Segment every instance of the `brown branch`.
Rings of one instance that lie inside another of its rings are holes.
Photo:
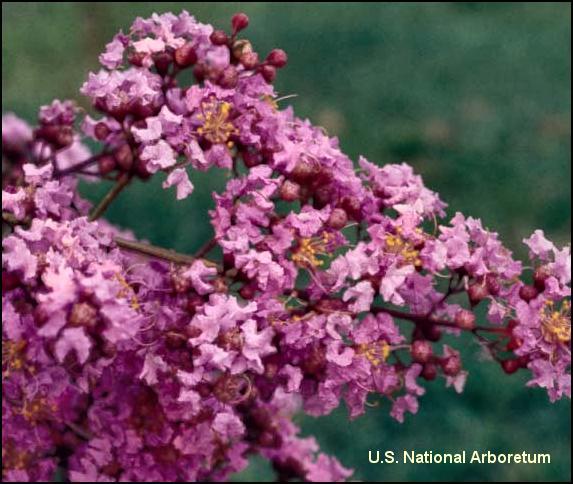
[[[105,153],[100,153],[91,157],[75,165],[66,168],[62,170],[57,169],[57,166],[54,172],[54,177],[58,177],[65,176],[71,174],[88,167],[93,164],[97,162]]]
[[[203,245],[195,252],[194,257],[196,258],[200,258],[206,255],[215,247],[217,242],[215,238],[213,237]]]
[[[101,217],[104,214],[108,207],[112,202],[127,185],[131,180],[131,175],[127,173],[123,173],[118,179],[116,183],[108,193],[104,197],[100,202],[94,209],[90,215],[89,218],[90,221],[94,221]]]
[[[385,313],[395,318],[405,320],[422,325],[430,325],[434,324],[439,326],[468,331],[475,333],[478,331],[483,331],[497,333],[506,333],[505,328],[492,327],[476,325],[471,329],[460,328],[456,323],[445,319],[435,318],[425,315],[419,315],[396,310],[390,308],[374,307],[371,312],[375,314],[381,313]]]
[[[188,265],[199,259],[199,258],[184,254],[179,253],[173,250],[127,239],[120,237],[115,237],[115,241],[118,246],[123,249],[141,254],[146,256],[153,257],[169,261],[177,264]],[[205,259],[201,259],[205,264],[212,267],[217,267],[217,264],[211,261]]]

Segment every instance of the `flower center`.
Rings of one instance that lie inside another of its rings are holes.
[[[298,247],[295,250],[292,256],[292,261],[300,267],[315,268],[322,266],[325,262],[317,257],[327,255],[331,250],[331,246],[335,236],[327,232],[323,232],[321,236],[300,239]]]
[[[389,356],[391,352],[391,347],[385,340],[375,341],[375,342],[359,344],[356,349],[357,353],[364,356],[373,366],[377,366],[386,361]]]
[[[237,130],[229,118],[232,106],[229,102],[210,101],[202,103],[202,113],[196,117],[203,123],[196,131],[213,144],[227,144],[230,148],[234,145],[229,139],[232,135],[237,133]]]
[[[405,265],[413,265],[417,267],[421,266],[422,263],[419,257],[419,251],[415,249],[412,243],[403,239],[400,235],[394,235],[390,234],[385,237],[385,244],[386,252],[401,256]]]
[[[130,302],[130,307],[136,311],[140,309],[140,305],[136,294],[134,290],[124,277],[124,276],[119,273],[114,274],[122,287],[122,289],[118,292],[117,297],[122,298],[129,298]]]
[[[542,310],[541,317],[541,329],[543,337],[548,343],[569,343],[571,339],[571,305],[569,301],[564,301],[559,311],[555,309],[553,301],[548,301]]]

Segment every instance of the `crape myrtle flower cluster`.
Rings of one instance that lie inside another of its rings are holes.
[[[291,417],[301,409],[312,416],[327,415],[344,401],[351,419],[363,414],[367,406],[378,405],[399,421],[417,411],[425,382],[441,378],[459,394],[468,376],[458,351],[441,340],[468,332],[491,361],[509,375],[521,370],[530,373],[528,385],[545,388],[551,401],[570,396],[570,247],[558,248],[539,230],[525,240],[531,261],[524,267],[479,220],[456,213],[449,222],[443,221],[446,206],[406,164],[378,166],[360,157],[358,169],[339,148],[337,140],[282,106],[271,82],[288,57],[278,48],[262,58],[240,34],[249,24],[246,14],[234,15],[230,34],[203,24],[185,12],[136,19],[128,34],[118,33],[100,56],[102,71],[91,73],[80,91],[89,98],[96,114],[86,116],[72,101],[56,101],[40,110],[37,128],[9,113],[2,119],[3,219],[2,292],[3,381],[2,408],[3,479],[7,481],[47,481],[59,473],[71,481],[220,481],[245,468],[253,454],[269,459],[280,480],[343,481],[352,474],[335,459],[320,452],[314,438],[302,438]],[[226,169],[230,179],[209,213],[214,235],[195,255],[180,254],[139,241],[100,218],[114,198],[133,181],[162,175],[164,188],[174,187],[178,200],[193,193],[193,170]],[[113,188],[94,209],[76,191],[80,178],[114,180]],[[84,142],[89,138],[100,143],[93,155]],[[476,321],[476,310],[484,307],[487,321]]]

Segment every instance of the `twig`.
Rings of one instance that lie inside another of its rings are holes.
[[[115,237],[115,242],[120,248],[145,255],[169,261],[179,265],[191,264],[199,258],[185,254],[182,254],[172,250],[156,246],[119,237]],[[204,264],[217,268],[217,264],[211,261],[203,259]]]
[[[371,312],[375,314],[382,312],[399,319],[410,321],[416,324],[426,325],[430,324],[464,330],[472,332],[475,334],[478,331],[484,331],[494,333],[506,333],[505,328],[501,328],[477,325],[470,329],[461,328],[455,323],[449,320],[429,317],[426,315],[418,315],[396,310],[390,308],[374,307]]]
[[[62,170],[56,168],[54,171],[54,176],[57,177],[63,176],[74,173],[87,167],[98,161],[105,153],[100,153],[74,165],[66,168]]]
[[[195,253],[194,256],[196,258],[200,258],[208,254],[216,245],[216,239],[213,237],[199,248]]]
[[[131,179],[131,175],[124,172],[119,178],[116,183],[108,193],[104,197],[89,216],[89,220],[92,221],[96,220],[101,217],[111,203],[130,181]]]

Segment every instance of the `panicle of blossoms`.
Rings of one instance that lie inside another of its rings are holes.
[[[406,163],[378,166],[361,157],[358,170],[329,134],[280,105],[271,81],[288,60],[283,50],[275,49],[262,61],[248,40],[238,37],[250,22],[244,13],[232,17],[230,34],[203,24],[185,12],[136,19],[127,34],[117,33],[100,57],[103,69],[90,75],[81,89],[100,115],[84,117],[70,100],[41,107],[36,129],[12,115],[3,116],[3,222],[9,233],[3,240],[3,479],[9,481],[49,480],[59,466],[70,481],[222,481],[246,467],[251,454],[268,458],[281,480],[341,481],[352,474],[335,459],[320,452],[314,438],[301,438],[291,418],[300,409],[313,416],[328,414],[344,402],[352,419],[379,402],[398,422],[418,410],[427,383],[439,378],[460,394],[468,377],[459,352],[443,339],[468,331],[507,375],[526,368],[533,375],[528,384],[546,389],[552,402],[570,394],[570,247],[558,249],[538,230],[526,241],[534,270],[533,283],[525,283],[527,270],[482,222],[458,213],[446,224],[446,205]],[[175,187],[178,200],[194,192],[189,173],[214,167],[226,169],[231,177],[222,193],[213,193],[214,207],[209,213],[214,236],[194,257],[143,243],[100,218],[112,199],[135,178],[146,180],[160,171],[166,174],[163,187]],[[115,180],[115,186],[93,211],[77,192],[77,176]],[[93,156],[82,142],[84,136],[103,145]],[[196,83],[184,86],[180,72],[190,69]],[[477,311],[487,304],[487,325],[477,321]],[[208,257],[216,248],[223,254],[217,261]]]

